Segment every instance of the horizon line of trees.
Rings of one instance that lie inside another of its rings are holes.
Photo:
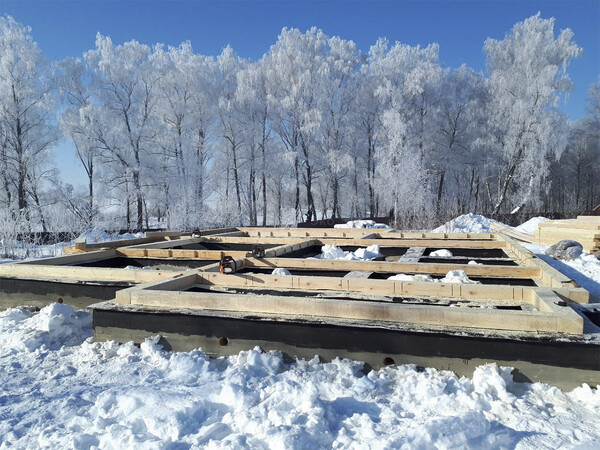
[[[314,27],[305,32],[285,28],[266,54],[257,61],[241,58],[228,46],[216,58],[195,53],[188,41],[177,47],[151,46],[132,41],[116,46],[109,37],[97,34],[95,47],[80,57],[49,63],[31,36],[31,29],[6,16],[0,18],[0,233],[38,230],[141,229],[159,225],[182,229],[231,225],[286,225],[329,218],[391,216],[398,227],[422,227],[467,212],[493,214],[529,211],[573,212],[592,209],[600,200],[600,86],[596,82],[589,87],[587,117],[573,122],[556,107],[573,87],[567,73],[568,64],[582,53],[569,29],[554,33],[554,19],[541,19],[540,13],[514,25],[502,40],[485,40],[486,75],[466,67],[446,68],[439,60],[439,45],[411,46],[381,38],[364,54],[352,41],[331,37]],[[87,186],[76,187],[59,176],[52,150],[63,139],[70,141],[87,176]]]

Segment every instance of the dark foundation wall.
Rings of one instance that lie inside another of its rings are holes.
[[[364,361],[375,368],[390,364],[410,363],[456,371],[460,375],[470,375],[477,365],[495,361],[517,368],[514,374],[517,381],[542,381],[565,387],[574,387],[584,382],[598,384],[600,380],[600,346],[582,342],[564,342],[542,338],[516,339],[452,335],[439,332],[431,333],[334,324],[313,321],[284,319],[272,320],[250,316],[237,318],[193,313],[126,311],[102,307],[94,310],[94,339],[142,342],[147,336],[163,335],[161,342],[166,350],[185,351],[200,347],[213,356],[228,355],[259,346],[266,350],[280,350],[289,356],[310,358],[317,354],[327,359],[337,357],[348,357]]]
[[[74,284],[33,280],[13,279],[1,278],[0,283],[0,310],[23,305],[41,308],[61,299],[76,309],[84,309],[91,304],[115,298],[115,293],[119,290],[131,286],[125,283],[88,284],[80,283]]]

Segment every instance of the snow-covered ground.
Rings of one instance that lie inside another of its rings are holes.
[[[210,359],[200,350],[184,353],[165,352],[150,338],[139,349],[132,344],[96,343],[91,342],[91,318],[88,312],[75,312],[67,305],[54,304],[37,313],[21,308],[0,312],[0,448],[185,448],[203,446],[210,448],[469,448],[595,448],[600,438],[600,392],[585,385],[566,393],[544,384],[514,384],[509,369],[488,365],[477,368],[472,379],[456,377],[453,373],[431,369],[420,371],[409,365],[365,372],[360,362],[345,360],[322,363],[316,359],[286,364],[279,353],[262,353],[258,348],[228,358]]]
[[[223,448],[541,448],[597,448],[600,438],[600,387],[581,386],[567,393],[545,384],[512,383],[510,369],[487,365],[477,368],[471,380],[449,372],[407,365],[366,372],[360,362],[345,360],[323,363],[316,359],[287,364],[277,352],[263,353],[258,348],[228,358],[210,359],[200,350],[184,353],[163,352],[155,339],[149,339],[139,348],[129,344],[91,342],[91,315],[84,311],[75,312],[69,305],[53,304],[37,312],[23,307],[0,312],[0,448],[156,448],[185,449],[192,447]],[[575,261],[561,262],[542,257],[600,297],[600,261],[585,253]],[[454,222],[462,232],[489,232],[489,219],[471,215]],[[529,246],[535,253],[542,255],[544,247]]]

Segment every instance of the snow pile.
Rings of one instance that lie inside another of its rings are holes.
[[[152,267],[150,266],[145,266],[141,267],[130,265],[128,265],[124,267],[124,269],[129,270],[152,270]]]
[[[505,225],[499,222],[481,215],[469,213],[457,217],[439,227],[432,230],[435,233],[491,233],[491,226],[494,224],[505,226]]]
[[[292,274],[287,269],[283,268],[275,268],[272,272],[271,274],[273,275],[284,276],[288,276]]]
[[[334,225],[334,228],[341,228],[339,229],[348,228],[373,228],[380,229],[391,228],[385,224],[377,223],[372,220],[353,220],[348,222],[345,224],[338,224]]]
[[[543,217],[535,217],[530,219],[522,224],[514,228],[518,231],[530,234],[534,234],[538,229],[539,224],[544,222],[548,220],[547,218]]]
[[[447,283],[475,284],[479,284],[480,282],[469,279],[464,270],[453,270],[448,272],[444,278],[440,279],[440,282]]]
[[[440,279],[435,279],[428,275],[418,274],[414,275],[400,274],[394,275],[387,278],[388,280],[397,281],[405,281],[428,282],[456,283],[469,284],[478,284],[480,282],[469,279],[465,272],[462,270],[452,270],[447,273],[444,278]]]
[[[83,311],[75,312],[71,306],[54,302],[36,314],[33,309],[25,307],[13,308],[0,312],[0,333],[2,340],[0,355],[3,355],[3,351],[11,348],[15,351],[22,351],[31,352],[41,349],[51,349],[80,344],[82,335],[87,335],[91,333],[92,326],[91,315]]]
[[[439,249],[441,250],[437,250],[430,253],[429,256],[433,257],[448,258],[453,257],[453,255],[449,250],[445,249]]]
[[[327,244],[322,247],[321,254],[313,257],[317,259],[336,260],[360,260],[367,261],[384,256],[380,253],[380,248],[378,244],[374,244],[365,248],[360,248],[353,252],[349,251],[345,251],[338,247],[332,244]]]
[[[484,265],[481,263],[479,263],[474,260],[470,260],[468,263],[468,265]]]
[[[117,234],[109,233],[103,230],[89,230],[80,235],[77,239],[85,239],[87,243],[94,243],[110,241],[119,240],[139,238],[145,237],[145,233],[141,232],[135,233],[131,233]]]
[[[406,281],[410,282],[414,281],[419,282],[433,282],[437,281],[428,275],[422,274],[411,275],[403,274],[398,274],[388,277],[388,280],[397,281]]]
[[[232,448],[379,448],[420,447],[523,448],[594,447],[600,439],[600,392],[585,385],[567,393],[543,384],[514,384],[509,369],[490,364],[476,368],[472,380],[434,369],[417,370],[413,364],[365,372],[362,364],[344,359],[322,364],[317,358],[287,364],[279,352],[262,353],[258,348],[227,358],[211,359],[199,349],[188,353],[162,352],[157,338],[147,340],[140,348],[130,344],[92,343],[89,313],[75,313],[66,305],[51,305],[37,314],[22,308],[0,313],[0,441],[5,448],[187,448],[191,447]],[[51,336],[64,326],[71,332],[68,345],[59,347]],[[37,343],[33,351],[25,346],[14,346],[20,341]]]

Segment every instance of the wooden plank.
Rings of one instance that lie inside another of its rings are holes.
[[[175,247],[179,246],[192,245],[204,242],[206,238],[202,237],[187,237],[189,238],[174,239],[151,243],[143,243],[135,245],[125,246],[121,246],[130,249],[166,249]]]
[[[401,273],[438,275],[445,275],[452,270],[464,270],[467,275],[474,276],[513,278],[538,278],[541,274],[541,268],[511,266],[455,264],[443,263],[414,263],[396,262],[362,261],[332,260],[290,258],[249,258],[245,267],[270,268],[280,267],[289,269],[347,271],[363,271],[394,274]]]
[[[543,222],[539,224],[539,228],[546,229],[546,228],[563,229],[586,230],[600,230],[600,221],[573,220],[566,220],[564,221],[549,221]]]
[[[309,238],[329,237],[342,238],[352,237],[359,238],[364,235],[379,229],[354,229],[316,228],[268,228],[246,227],[241,227],[238,229],[242,230],[252,237],[264,237],[271,238],[275,237],[302,238],[304,239]]]
[[[420,232],[402,232],[394,231],[387,233],[380,233],[381,237],[386,239],[390,238],[395,239],[399,238],[408,239],[469,239],[482,240],[493,239],[495,238],[494,234],[488,233],[442,233]]]
[[[592,216],[582,215],[581,216],[577,216],[577,219],[580,220],[585,220],[600,221],[600,215],[596,216]]]
[[[502,233],[511,237],[525,242],[532,243],[535,238],[534,234],[527,233],[521,232],[511,227],[496,224],[492,224],[491,229],[496,233]]]
[[[148,249],[144,248],[136,249],[125,247],[118,249],[118,256],[145,258],[162,259],[176,259],[183,260],[187,259],[204,260],[220,260],[222,255],[231,256],[234,258],[244,258],[248,251],[216,250],[184,250],[162,249]]]
[[[94,267],[86,267],[55,265],[23,264],[2,264],[0,267],[0,277],[34,280],[66,280],[72,282],[114,282],[143,283],[156,280],[162,280],[173,276],[178,271],[164,271],[116,268]]]
[[[22,261],[13,264],[50,265],[67,265],[84,263],[117,257],[118,255],[116,249],[109,249],[105,250],[99,250],[77,254],[68,254],[55,257],[45,258],[29,261]]]
[[[448,239],[444,240],[414,239],[358,239],[360,238],[336,239],[322,238],[315,240],[316,245],[322,245],[331,244],[341,246],[354,246],[365,247],[371,245],[377,244],[383,247],[418,247],[441,248],[466,248],[499,249],[504,248],[506,244],[504,241],[492,240],[473,240]],[[207,237],[205,242],[226,243],[256,243],[256,237]],[[303,240],[299,238],[282,238],[275,237],[271,238],[265,238],[264,243],[285,244],[302,242]]]
[[[197,280],[197,275],[193,272],[187,272],[181,273],[164,280],[150,282],[143,285],[135,286],[130,288],[117,291],[115,299],[116,303],[123,305],[132,303],[132,296],[143,292],[143,295],[152,289],[156,292],[161,292],[167,295],[172,295],[174,291],[192,286]],[[166,303],[165,307],[169,307]]]

